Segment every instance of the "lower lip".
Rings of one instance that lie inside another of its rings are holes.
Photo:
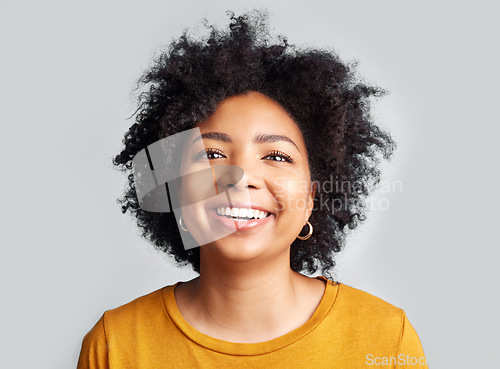
[[[241,231],[249,230],[269,223],[274,216],[273,214],[265,218],[261,219],[253,219],[245,221],[239,221],[233,220],[225,216],[218,215],[216,210],[209,210],[208,212],[210,217],[216,221],[220,225],[230,230],[234,230]]]

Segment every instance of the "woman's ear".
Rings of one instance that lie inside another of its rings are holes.
[[[317,188],[317,182],[312,182],[310,188],[311,186],[311,189],[308,195],[307,206],[306,217],[305,221],[307,222],[312,213],[312,212],[314,208],[314,204],[315,196]]]

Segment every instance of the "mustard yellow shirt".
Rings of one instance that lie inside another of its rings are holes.
[[[305,324],[284,335],[266,342],[252,343],[236,343],[213,338],[198,331],[184,320],[177,306],[173,290],[180,282],[164,287],[117,308],[106,311],[96,324],[84,337],[78,363],[77,369],[175,369],[192,368],[245,369],[256,368],[275,369],[312,368],[316,369],[331,368],[345,369],[380,368],[428,368],[419,338],[408,320],[404,311],[370,294],[320,276],[315,278],[325,281],[326,287],[321,302],[312,316]]]

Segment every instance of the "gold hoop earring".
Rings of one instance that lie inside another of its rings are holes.
[[[183,224],[183,220],[182,215],[179,219],[179,223],[181,228],[185,231],[188,231]]]
[[[305,223],[309,225],[309,231],[307,235],[306,236],[302,236],[298,235],[297,238],[299,238],[301,240],[307,240],[311,236],[313,232],[313,228],[310,222],[308,221]]]

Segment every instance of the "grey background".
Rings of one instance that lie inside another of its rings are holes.
[[[178,269],[139,237],[139,232],[129,215],[122,215],[115,199],[122,194],[126,177],[112,168],[111,158],[120,151],[122,137],[133,121],[125,119],[136,109],[132,91],[136,79],[149,64],[155,51],[185,29],[200,26],[203,16],[222,25],[228,21],[224,11],[249,9],[260,2],[100,1],[0,1],[0,93],[2,138],[1,291],[0,368],[75,368],[82,338],[104,312],[168,284],[194,277],[194,273]],[[359,59],[359,72],[368,80],[392,91],[376,105],[376,117],[381,126],[391,131],[400,146],[393,161],[384,166],[384,181],[402,184],[402,191],[377,192],[367,221],[348,239],[348,247],[339,260],[338,280],[369,292],[405,310],[422,341],[431,368],[491,367],[499,364],[498,271],[498,155],[495,148],[499,133],[497,110],[499,93],[498,6],[492,1],[309,1],[305,2],[267,1],[272,28],[297,45],[333,46],[344,60]]]

